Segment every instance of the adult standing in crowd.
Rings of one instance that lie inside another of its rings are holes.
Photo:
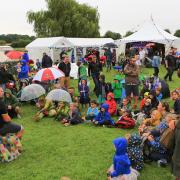
[[[89,64],[88,69],[88,73],[89,77],[92,76],[95,87],[94,90],[97,94],[97,92],[99,84],[99,79],[100,73],[99,66],[96,60],[96,56],[94,54],[92,57],[92,60]]]
[[[18,125],[14,123],[11,122],[11,120],[10,116],[9,116],[7,111],[6,106],[3,100],[4,96],[4,92],[2,88],[0,86],[0,135],[3,136],[7,136],[5,135],[13,133],[16,134],[18,138],[21,138],[24,132],[24,128],[20,125]]]
[[[42,64],[42,68],[47,68],[52,67],[53,63],[52,58],[51,60],[51,56],[50,58],[46,53],[43,53]]]
[[[170,82],[171,80],[172,82],[172,76],[175,69],[176,64],[176,60],[174,56],[173,57],[171,50],[169,53],[165,58],[165,66],[167,70],[167,72],[164,78],[164,80],[167,80],[168,77]]]
[[[69,58],[69,56],[67,55],[65,55],[63,60],[64,61],[60,63],[58,67],[65,75],[65,77],[61,77],[60,80],[60,86],[63,88],[68,89],[68,88],[70,84],[70,78],[71,64]]]
[[[160,61],[160,57],[158,51],[156,51],[153,57],[152,62],[152,66],[154,69],[154,74],[153,75],[157,77],[158,77],[159,71]]]
[[[126,95],[129,101],[131,100],[131,96],[133,93],[134,103],[133,108],[136,109],[138,103],[139,89],[138,90],[139,82],[139,68],[136,64],[136,58],[132,57],[134,58],[131,58],[129,63],[125,66],[124,70],[125,78],[125,87]]]

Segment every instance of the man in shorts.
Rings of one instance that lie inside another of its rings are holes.
[[[21,138],[24,132],[24,128],[20,125],[18,125],[14,123],[11,122],[11,120],[10,116],[9,116],[7,111],[6,106],[3,100],[4,94],[4,92],[1,86],[0,89],[0,136],[5,136],[10,133],[11,134],[17,134],[15,135],[19,138]]]
[[[131,58],[129,64],[126,65],[124,69],[125,79],[125,89],[127,98],[131,103],[131,96],[133,96],[134,100],[133,110],[134,109],[138,108],[137,107],[139,94],[139,87],[138,89],[139,83],[139,68],[136,64],[136,58],[132,57],[134,58]]]

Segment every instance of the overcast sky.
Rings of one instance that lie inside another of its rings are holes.
[[[169,28],[173,34],[176,29],[180,29],[180,0],[77,0],[81,3],[86,3],[94,7],[98,7],[100,15],[100,31],[102,35],[108,30],[114,31],[123,34],[129,30],[137,30],[139,25],[141,25],[146,21],[150,19],[151,13],[157,25],[164,29]],[[46,7],[45,0],[0,0],[0,34],[4,34],[13,33],[34,35],[33,26],[27,23],[27,19],[26,15],[27,11],[31,10],[35,11],[47,8]]]

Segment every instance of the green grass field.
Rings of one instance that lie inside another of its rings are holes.
[[[126,130],[109,128],[95,127],[91,125],[85,124],[75,126],[65,127],[52,119],[47,118],[38,123],[33,121],[33,116],[36,112],[36,108],[30,105],[23,105],[23,118],[14,121],[24,126],[26,131],[22,141],[24,150],[21,156],[14,162],[6,164],[0,164],[0,180],[58,180],[63,176],[67,176],[71,178],[71,180],[106,180],[106,170],[112,163],[112,159],[114,152],[112,141],[114,138],[122,136],[128,133],[134,132],[137,130]],[[146,165],[140,176],[139,180],[173,180],[173,177],[170,172],[170,167],[166,168],[159,168],[155,162],[149,165]],[[174,82],[169,83],[171,90],[175,88],[180,84],[176,74],[174,77]],[[111,73],[105,73],[107,81],[111,81],[115,73],[114,69]],[[143,69],[143,73],[146,75],[151,75],[153,71],[152,69]],[[72,81],[71,85],[77,88],[77,81]],[[165,71],[162,67],[160,75],[162,78],[165,72]],[[93,88],[91,82],[91,89]]]

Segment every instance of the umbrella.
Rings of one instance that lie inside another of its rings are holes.
[[[56,68],[51,67],[53,68],[48,68],[42,69],[34,76],[33,81],[41,81],[39,82],[43,81],[54,80],[61,77],[64,77],[64,73],[58,69]]]
[[[114,43],[106,43],[106,45],[105,43],[103,47],[112,48],[118,48],[118,46]]]
[[[10,51],[5,55],[11,59],[20,59],[22,57],[23,53],[24,52],[16,51]]]
[[[61,89],[55,89],[51,91],[50,91],[47,96],[46,99],[54,101],[61,101],[71,103],[72,101],[70,94],[66,91]]]
[[[45,94],[45,89],[40,85],[36,84],[32,84],[27,86],[22,90],[21,97],[21,101],[29,101],[37,98]]]

